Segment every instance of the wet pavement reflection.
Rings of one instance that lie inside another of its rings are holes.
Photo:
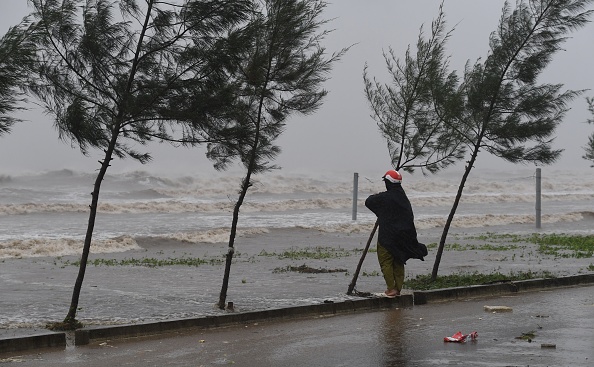
[[[594,285],[524,293],[506,297],[488,298],[432,304],[403,309],[396,309],[285,321],[262,322],[210,330],[190,330],[165,336],[139,339],[105,341],[62,351],[35,352],[10,356],[0,355],[0,361],[20,367],[35,366],[51,367],[56,366],[216,366],[232,364],[236,366],[440,366],[594,366]],[[442,339],[458,331],[463,333],[478,332],[478,340],[461,343],[447,343]],[[490,312],[485,310],[484,305],[511,307],[511,312]],[[530,332],[534,333],[530,341],[516,338]]]

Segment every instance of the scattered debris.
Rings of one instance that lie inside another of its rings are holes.
[[[297,266],[299,267],[289,266],[288,269],[290,271],[302,273],[326,273],[343,272],[347,272],[347,270],[345,269],[332,269],[320,268],[316,269],[311,267],[304,264],[305,265]]]
[[[450,337],[446,337],[444,338],[444,342],[456,342],[461,343],[467,341],[467,339],[473,340],[474,341],[478,337],[478,333],[476,331],[472,332],[469,334],[463,334],[459,331]]]
[[[554,349],[556,348],[556,344],[544,343],[542,345],[541,343],[541,348],[547,348]]]
[[[530,331],[525,333],[524,334],[523,332],[521,336],[515,337],[515,339],[519,339],[529,341],[527,342],[532,342],[532,338],[533,340],[536,336],[536,332],[534,331]]]
[[[485,311],[490,312],[496,313],[501,312],[511,312],[514,310],[510,307],[506,306],[489,306],[485,305],[484,308]]]
[[[18,363],[25,362],[25,360],[20,357],[22,356],[19,356],[15,357],[11,357],[4,359],[0,359],[0,363],[9,363],[14,362]]]

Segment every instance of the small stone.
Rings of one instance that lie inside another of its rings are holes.
[[[510,307],[506,306],[489,306],[485,305],[484,308],[485,311],[490,312],[496,313],[499,312],[511,312],[514,310]]]

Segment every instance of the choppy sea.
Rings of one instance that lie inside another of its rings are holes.
[[[195,243],[204,242],[215,243],[228,241],[233,206],[237,198],[242,175],[220,174],[173,176],[157,175],[142,171],[108,174],[102,185],[92,247],[93,253],[118,252],[138,248],[135,238],[148,237],[171,239]],[[0,172],[0,258],[76,255],[80,253],[87,226],[90,200],[95,173],[61,170],[32,174],[12,175]],[[331,232],[356,232],[374,222],[376,218],[364,206],[365,197],[384,189],[379,175],[358,174],[356,220],[353,220],[354,174],[293,174],[282,170],[256,177],[240,213],[239,235],[263,233],[273,228],[308,228]],[[531,223],[535,222],[536,182],[535,169],[526,167],[513,171],[473,171],[467,183],[452,227],[472,228]],[[594,171],[553,172],[543,168],[541,181],[542,223],[570,223],[594,216]],[[425,177],[421,174],[404,175],[403,184],[413,206],[418,230],[442,227],[453,203],[462,172],[451,171]]]

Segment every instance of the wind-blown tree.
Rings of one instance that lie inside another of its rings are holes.
[[[444,31],[446,21],[441,4],[438,17],[432,22],[430,35],[426,40],[421,27],[416,47],[416,55],[412,55],[409,45],[402,63],[395,55],[392,49],[384,57],[391,80],[391,84],[382,84],[375,79],[372,82],[368,76],[366,64],[363,75],[366,96],[372,110],[372,116],[386,141],[392,164],[396,170],[404,170],[412,173],[416,168],[433,173],[463,158],[465,150],[458,133],[462,128],[456,119],[462,107],[462,100],[457,90],[458,80],[455,73],[448,73],[448,59],[444,54],[445,45],[451,33]]]
[[[465,130],[460,132],[468,146],[470,154],[452,207],[442,233],[432,273],[432,279],[436,278],[447,235],[462,195],[463,189],[480,151],[484,151],[512,163],[527,163],[550,164],[559,157],[561,151],[552,148],[554,130],[562,120],[568,108],[567,104],[581,92],[562,90],[562,84],[539,83],[538,78],[566,39],[568,32],[579,29],[587,23],[591,11],[586,9],[591,0],[517,0],[515,9],[511,9],[507,2],[504,6],[498,28],[490,35],[490,51],[486,59],[466,66],[461,87],[465,102],[461,119],[466,126]]]
[[[594,163],[594,133],[592,133],[589,137],[587,145],[584,147],[585,153],[583,157],[585,159],[590,161]],[[589,111],[592,115],[592,119],[588,119],[587,122],[590,124],[594,124],[594,98],[587,98],[588,108]]]
[[[0,136],[10,132],[11,127],[19,120],[12,115],[18,110],[24,108],[18,103],[22,102],[23,97],[22,88],[26,83],[28,73],[26,67],[32,63],[36,48],[31,39],[29,29],[30,21],[26,18],[17,25],[9,28],[7,32],[0,40]]]
[[[112,159],[130,157],[144,164],[151,159],[149,153],[136,150],[150,141],[175,141],[183,143],[200,143],[199,132],[227,101],[223,100],[211,106],[204,102],[213,100],[225,86],[227,77],[226,65],[232,54],[224,37],[232,28],[246,20],[252,3],[247,0],[190,0],[179,2],[120,0],[31,0],[34,7],[33,17],[37,20],[35,37],[39,50],[36,82],[29,91],[40,100],[48,113],[54,117],[59,136],[77,146],[86,155],[95,147],[104,152],[93,188],[87,229],[78,273],[68,313],[60,327],[72,328],[79,325],[76,315],[96,218],[101,185]],[[189,121],[190,112],[195,116]]]
[[[241,181],[239,195],[234,207],[224,274],[218,305],[223,310],[225,306],[240,210],[249,188],[253,185],[253,176],[278,168],[271,161],[281,152],[275,141],[284,130],[286,119],[294,113],[307,114],[314,113],[328,92],[320,87],[327,79],[333,63],[338,60],[347,49],[327,56],[321,43],[329,31],[319,29],[328,22],[319,18],[327,3],[319,0],[263,0],[243,34],[245,50],[237,59],[239,71],[233,80],[236,86],[235,102],[229,106],[230,115],[225,128],[213,131],[220,143],[209,143],[207,155],[214,163],[214,167],[219,170],[224,169],[238,158],[245,169],[245,175]]]

